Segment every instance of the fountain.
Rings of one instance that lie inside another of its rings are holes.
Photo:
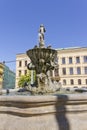
[[[28,86],[28,90],[32,91],[30,92],[34,91],[36,93],[43,93],[41,94],[45,93],[56,92],[60,87],[61,86],[57,84],[59,83],[54,83],[51,78],[50,73],[51,70],[58,69],[57,55],[57,51],[53,49],[51,49],[51,46],[45,47],[44,36],[45,31],[46,31],[44,26],[42,25],[40,25],[39,34],[39,46],[35,45],[35,47],[34,48],[27,51],[26,53],[29,57],[31,59],[31,63],[28,64],[28,69],[31,70],[35,70],[36,72],[36,80],[34,89],[30,86]]]
[[[56,68],[58,68],[58,65],[55,59],[57,54],[56,50],[50,48],[52,47],[48,46],[50,47],[45,47],[44,36],[45,29],[43,25],[40,26],[39,35],[39,46],[40,47],[36,46],[32,49],[31,49],[26,52],[27,54],[31,59],[31,63],[29,64],[28,65],[28,69],[35,70],[36,70],[36,82],[34,87],[28,86],[28,90],[32,93],[33,92],[38,94],[36,95],[1,95],[0,98],[0,130],[50,130],[87,130],[87,93],[75,94],[61,94],[63,95],[58,94],[54,94],[60,87],[54,83],[53,83],[49,73],[50,73],[50,71]],[[39,93],[45,93],[45,95],[39,95]],[[52,94],[48,95],[49,91]]]

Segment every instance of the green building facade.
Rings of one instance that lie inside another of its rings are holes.
[[[5,65],[4,66],[3,79],[3,84],[2,88],[5,89],[11,89],[15,88],[15,73],[9,69],[10,68]]]

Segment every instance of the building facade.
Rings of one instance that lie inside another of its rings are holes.
[[[87,87],[87,48],[83,47],[83,48],[76,47],[78,48],[70,48],[62,49],[58,49],[58,59],[59,69],[60,81],[63,87]]]
[[[4,70],[4,66],[1,62],[0,64],[0,88],[2,88],[3,82],[3,78]]]
[[[0,63],[0,88],[3,89],[10,89],[15,88],[15,73],[9,69],[10,68],[5,65],[6,64]]]
[[[52,78],[54,77],[58,79],[58,75],[60,78],[60,81],[59,81],[62,85],[62,87],[87,87],[87,48],[83,48],[77,47],[75,48],[69,48],[57,49],[58,53],[58,58],[59,70],[55,70],[50,72],[50,74]],[[17,54],[16,57],[16,87],[18,87],[18,82],[19,78],[21,75],[25,75],[27,72],[27,63],[30,63],[30,60],[26,54]],[[59,72],[59,75],[58,74]]]
[[[18,82],[21,75],[26,75],[27,73],[27,64],[30,63],[30,59],[29,58],[25,53],[20,53],[22,54],[17,54],[16,57],[16,87],[18,87]]]

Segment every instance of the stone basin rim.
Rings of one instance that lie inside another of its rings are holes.
[[[55,101],[66,101],[70,100],[75,101],[81,101],[85,100],[83,101],[87,100],[87,93],[83,94],[85,93],[81,94],[69,94],[55,95],[40,95],[42,96],[38,95],[34,96],[33,95],[27,96],[23,95],[25,96],[21,95],[9,95],[11,96],[5,95],[1,95],[0,98],[0,102],[3,101],[11,101],[16,102],[14,101],[19,102],[43,102],[48,101],[46,102]]]

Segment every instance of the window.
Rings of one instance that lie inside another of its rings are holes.
[[[22,65],[22,61],[19,61],[19,67],[23,66]]]
[[[25,70],[24,72],[25,76],[27,74],[27,70]]]
[[[62,64],[65,64],[65,57],[63,57],[62,60]]]
[[[72,57],[69,57],[69,64],[72,64]]]
[[[79,67],[77,67],[77,74],[81,74],[81,68]]]
[[[70,81],[71,86],[72,85],[74,84],[74,80],[72,78]]]
[[[85,79],[85,83],[87,84],[87,79]]]
[[[19,76],[21,76],[21,70],[19,70]]]
[[[55,76],[58,76],[58,69],[56,69],[54,70]]]
[[[27,59],[25,62],[25,66],[27,66]]]
[[[80,63],[80,57],[76,57],[76,63]]]
[[[87,74],[87,67],[84,67],[84,73]]]
[[[84,63],[87,63],[87,56],[84,56]]]
[[[66,80],[64,78],[63,83],[63,85],[66,85]]]
[[[73,75],[73,68],[71,66],[70,71],[70,75]]]
[[[78,85],[81,85],[81,79],[78,79]]]
[[[66,75],[66,68],[62,68],[62,74],[65,75]]]

